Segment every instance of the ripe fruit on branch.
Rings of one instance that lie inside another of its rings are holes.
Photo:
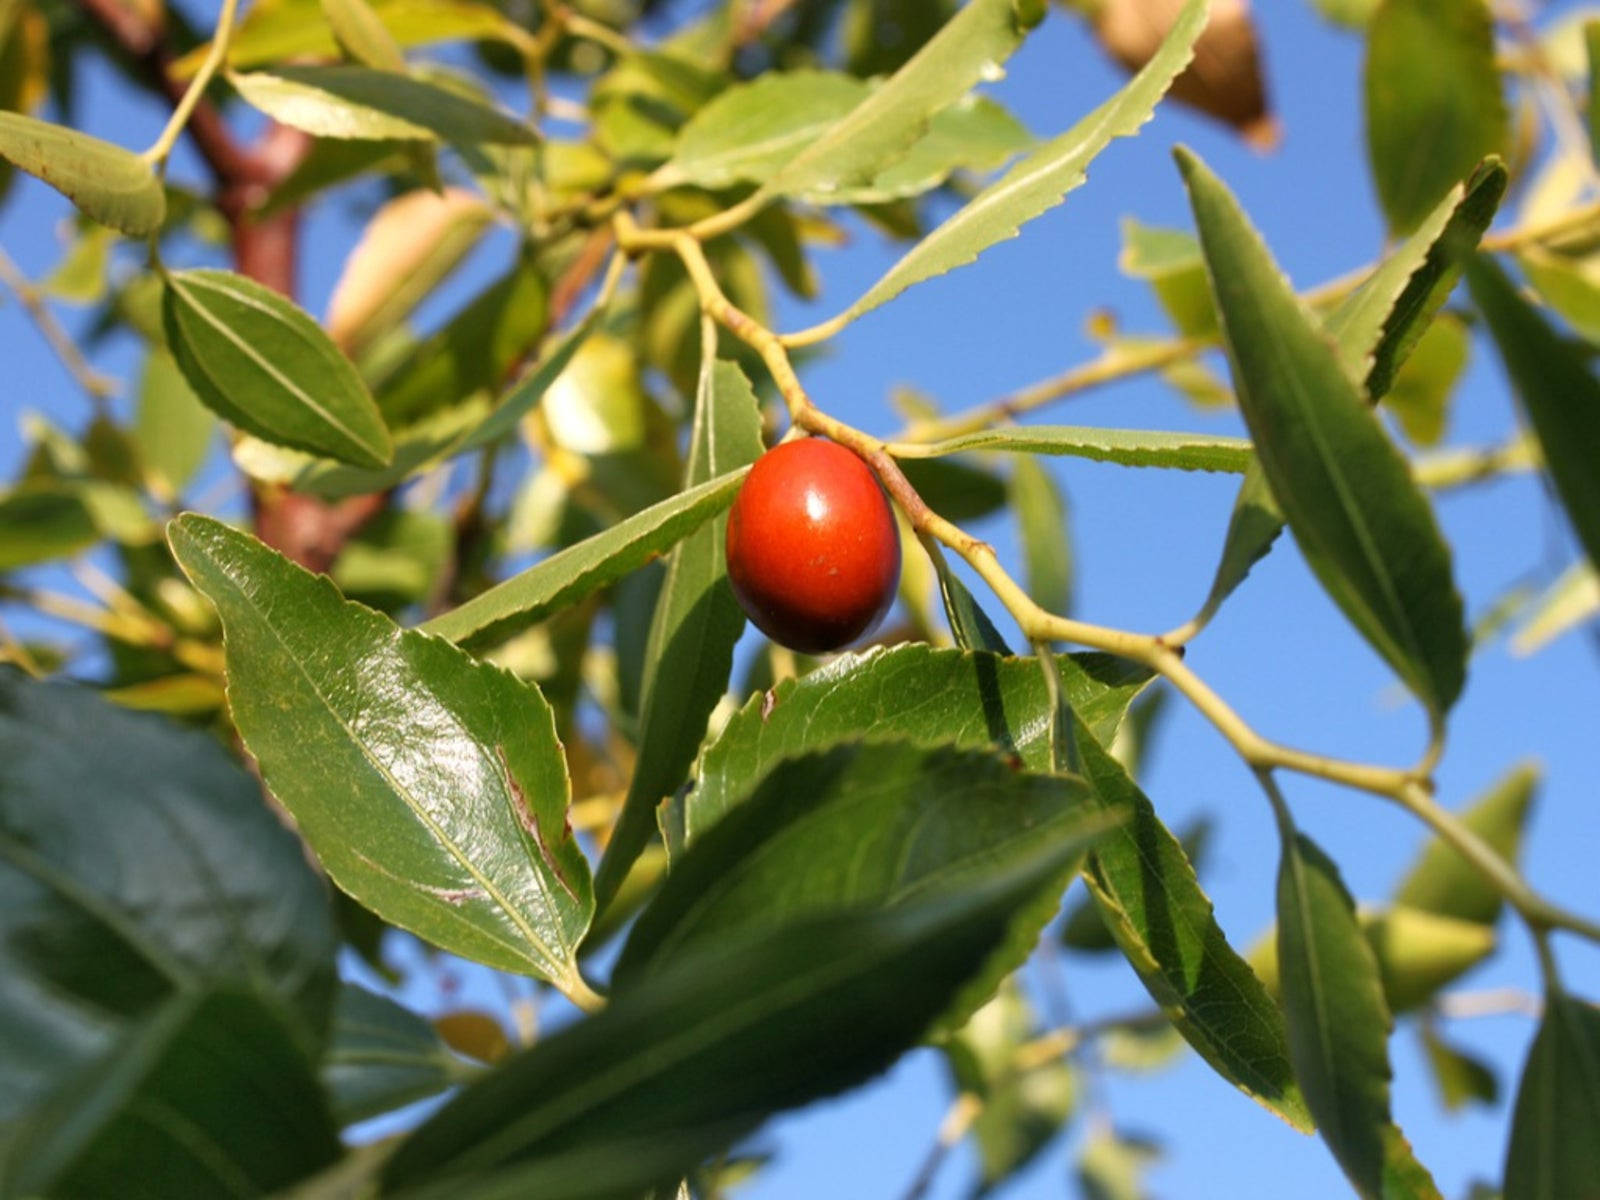
[[[734,501],[727,526],[726,549],[729,577],[737,599],[752,622],[772,639],[795,650],[814,653],[839,649],[873,628],[892,604],[900,571],[899,537],[888,501],[868,466],[850,449],[817,437],[783,443],[763,455],[753,466]]]

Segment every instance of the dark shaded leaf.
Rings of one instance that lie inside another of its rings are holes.
[[[1546,996],[1546,1012],[1528,1055],[1519,1084],[1506,1160],[1504,1200],[1593,1200],[1600,1195],[1600,1140],[1592,1135],[1600,1125],[1600,1009],[1577,998],[1558,993]]]

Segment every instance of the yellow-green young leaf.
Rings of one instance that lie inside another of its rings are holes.
[[[1278,927],[1277,944],[1282,994],[1295,1073],[1321,1135],[1359,1194],[1369,1200],[1386,1200],[1386,1176],[1396,1173],[1427,1175],[1416,1163],[1390,1116],[1387,1040],[1392,1021],[1381,988],[1378,964],[1336,867],[1309,838],[1285,827],[1277,889]],[[1421,1195],[1439,1196],[1428,1180]]]
[[[1491,1067],[1480,1059],[1445,1041],[1430,1024],[1422,1024],[1420,1035],[1432,1075],[1442,1103],[1448,1111],[1455,1112],[1474,1101],[1492,1107],[1497,1104],[1499,1096],[1498,1078]]]
[[[1600,446],[1600,386],[1582,353],[1559,334],[1517,291],[1500,267],[1488,257],[1480,257],[1468,268],[1468,280],[1473,298],[1486,319],[1514,389],[1540,443],[1545,465],[1591,564],[1600,567],[1600,470],[1596,466],[1594,447]]]
[[[440,194],[424,190],[410,191],[383,204],[367,223],[360,238],[347,257],[328,304],[326,327],[333,342],[354,355],[394,328],[457,267],[487,231],[493,213],[480,197],[464,189],[452,188]]]
[[[1575,332],[1591,343],[1600,342],[1600,280],[1593,257],[1569,257],[1535,247],[1518,253],[1517,260],[1528,280],[1545,304],[1570,324]]]
[[[1584,25],[1585,48],[1587,52],[1589,88],[1588,123],[1592,156],[1600,163],[1600,20],[1589,20]]]
[[[488,645],[503,640],[658,557],[731,504],[747,472],[740,468],[680,493],[550,557],[421,626],[424,631],[470,646]]]
[[[1493,925],[1503,908],[1504,897],[1454,848],[1436,836],[1430,840],[1416,862],[1393,894],[1397,904],[1470,922]],[[1515,864],[1531,807],[1541,778],[1541,770],[1536,763],[1524,762],[1510,770],[1459,816],[1462,823],[1510,863]]]
[[[1016,463],[1010,483],[1011,502],[1017,520],[1028,592],[1034,601],[1051,613],[1064,615],[1070,612],[1073,592],[1073,558],[1070,519],[1065,495],[1051,474],[1031,457],[1023,457]]]
[[[1491,16],[1486,0],[1385,0],[1369,24],[1365,76],[1367,141],[1378,195],[1393,234],[1412,233],[1444,194],[1487,156],[1508,152],[1509,124],[1496,62]]]
[[[178,993],[110,1051],[8,1129],[7,1157],[0,1167],[0,1193],[10,1196],[116,1196],[139,1200],[178,1196],[269,1195],[333,1163],[341,1153],[337,1132],[304,1047],[276,1007],[245,987]]]
[[[229,74],[229,80],[247,102],[280,122],[320,137],[370,140],[377,139],[438,140],[465,145],[498,144],[535,144],[539,138],[533,128],[518,118],[419,79],[361,66],[284,66],[273,71]]]
[[[927,453],[945,455],[974,450],[1069,456],[1128,466],[1245,473],[1253,461],[1253,450],[1249,439],[1205,434],[1103,428],[1041,425],[987,430],[928,444]],[[922,460],[911,459],[901,464],[908,468]]]
[[[395,72],[405,72],[405,61],[399,46],[366,0],[321,0],[322,12],[340,45],[351,58],[370,67]]]
[[[400,629],[374,611],[343,600],[328,580],[313,576],[245,534],[205,517],[186,513],[168,526],[173,552],[192,583],[214,603],[223,623],[232,716],[268,787],[286,807],[336,883],[384,919],[454,953],[503,969],[538,976],[569,990],[581,990],[575,951],[594,910],[587,863],[565,823],[570,788],[551,710],[536,688],[433,637]]]
[[[1012,1063],[1019,1049],[1041,1031],[1016,976],[1009,978],[994,997],[942,1046],[957,1090],[980,1096],[984,1103],[971,1128],[978,1151],[982,1173],[972,1196],[983,1196],[1034,1160],[1060,1131],[1076,1107],[1078,1088],[1072,1067],[1062,1058],[1019,1072]]]
[[[137,413],[133,432],[151,486],[168,500],[180,494],[204,461],[217,428],[216,418],[189,386],[171,354],[164,347],[152,346],[148,351],[140,382]]]
[[[891,165],[926,131],[932,116],[955,101],[1008,58],[1031,27],[1044,15],[1044,5],[1033,0],[972,0],[896,72],[769,178],[762,190],[772,196],[826,192],[869,181]]]
[[[734,649],[746,623],[727,579],[725,552],[727,518],[719,514],[684,537],[673,550],[650,627],[644,668],[637,756],[622,809],[597,871],[596,890],[599,907],[605,906],[654,832],[656,806],[686,780],[713,710],[727,691]],[[748,379],[736,364],[717,359],[714,338],[704,349],[684,486],[691,489],[748,466],[764,452],[759,404]]]
[[[1186,337],[1198,338],[1214,336],[1217,330],[1216,316],[1205,274],[1204,262],[1197,239],[1186,231],[1146,226],[1128,216],[1122,223],[1122,249],[1118,262],[1119,269],[1125,274],[1148,282],[1177,331]]]
[[[361,467],[376,468],[389,463],[395,449],[375,403],[352,365],[305,312],[276,292],[239,274],[215,269],[193,269],[164,275],[163,319],[168,343],[185,378],[205,405],[240,428],[273,443],[320,454]]]
[[[1519,656],[1532,655],[1565,633],[1600,614],[1600,570],[1580,559],[1529,604],[1529,611],[1510,643],[1512,652]]]
[[[1600,1192],[1600,1140],[1593,1135],[1600,1126],[1600,1009],[1575,997],[1555,992],[1546,996],[1546,1011],[1526,1061],[1517,1094],[1505,1169],[1504,1200],[1593,1200]]]
[[[1156,105],[1193,56],[1193,45],[1205,26],[1206,0],[1189,0],[1160,49],[1126,86],[1073,127],[1023,158],[912,249],[845,312],[846,319],[854,319],[894,298],[911,286],[971,262],[992,245],[1016,236],[1023,224],[1060,203],[1066,194],[1085,181],[1089,162],[1115,138],[1133,135],[1151,116]],[[979,6],[974,2],[946,29],[950,29]],[[917,66],[916,58],[905,69]]]
[[[1448,420],[1450,403],[1456,386],[1467,367],[1471,341],[1465,323],[1454,314],[1446,313],[1436,318],[1416,344],[1411,356],[1401,368],[1382,402],[1395,417],[1408,439],[1418,446],[1436,446],[1443,438]]]
[[[1324,589],[1438,720],[1452,706],[1464,683],[1467,642],[1461,602],[1452,578],[1450,555],[1429,504],[1329,343],[1288,284],[1225,185],[1197,157],[1180,148],[1178,158],[1190,192],[1242,410],[1270,490]]]
[[[542,1040],[463,1092],[401,1143],[384,1170],[382,1194],[429,1200],[480,1195],[519,1196],[633,1195],[684,1172],[749,1132],[769,1114],[844,1090],[877,1074],[915,1044],[997,950],[1018,917],[1073,856],[1071,845],[1046,851],[947,895],[923,897],[889,911],[859,909],[801,920],[711,946],[618,993],[603,1011]]]
[[[18,113],[0,111],[0,157],[55,188],[70,199],[85,216],[135,237],[145,237],[159,228],[166,213],[165,192],[151,165],[138,155],[112,143]]]
[[[322,19],[319,0],[282,0],[271,4],[252,5],[237,26],[228,48],[227,65],[234,69],[297,59],[327,59],[336,57],[340,49],[331,26]],[[372,9],[392,38],[404,48],[452,41],[495,40],[516,46],[527,42],[527,35],[493,5],[469,0],[372,0]],[[203,43],[176,60],[172,69],[177,78],[188,79],[197,71],[210,49],[209,43]]]
[[[1323,329],[1336,340],[1340,359],[1350,376],[1361,384],[1370,401],[1382,399],[1451,292],[1497,210],[1509,180],[1505,165],[1495,158],[1479,164],[1469,178],[1453,187],[1419,225],[1414,233],[1381,263],[1375,272],[1325,319]]]

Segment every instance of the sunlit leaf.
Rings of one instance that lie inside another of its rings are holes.
[[[0,157],[65,194],[87,217],[135,237],[143,237],[159,229],[166,212],[165,192],[148,161],[120,146],[15,112],[0,111]]]
[[[1254,459],[1249,439],[1219,435],[1069,426],[1031,425],[986,430],[929,444],[929,452],[940,455],[975,450],[1070,456],[1129,466],[1244,473]]]

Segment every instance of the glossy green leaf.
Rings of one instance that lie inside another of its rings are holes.
[[[1499,1085],[1497,1076],[1488,1064],[1442,1039],[1431,1025],[1423,1024],[1420,1035],[1433,1079],[1442,1103],[1448,1111],[1456,1112],[1473,1101],[1493,1108],[1498,1102]]]
[[[366,0],[321,0],[322,12],[340,45],[351,58],[370,67],[395,72],[405,72],[405,60],[398,44]]]
[[[1010,482],[1011,505],[1016,518],[1028,595],[1049,613],[1064,615],[1071,611],[1074,584],[1072,543],[1069,516],[1065,495],[1049,472],[1030,457],[1022,457],[1015,464]]]
[[[1019,756],[1029,770],[1049,770],[1048,697],[1037,662],[910,644],[841,656],[818,669],[751,699],[702,753],[694,774],[697,783],[682,804],[668,804],[682,836],[668,836],[674,854],[721,819],[779,759],[857,739],[867,730],[882,738],[906,737],[923,744],[969,748],[1000,747]],[[1128,705],[1152,677],[1147,670],[1103,654],[1059,656],[1065,691],[1075,712],[1098,738],[1111,740]]]
[[[326,579],[312,576],[247,535],[208,518],[186,513],[168,527],[173,551],[189,579],[217,608],[224,627],[232,716],[267,785],[286,807],[336,883],[385,919],[459,955],[579,989],[575,951],[593,911],[588,866],[565,821],[570,786],[551,711],[537,690],[498,668],[475,661],[442,640],[399,628],[369,609],[344,601]]]
[[[878,1073],[913,1046],[1004,939],[1019,908],[1030,903],[1073,855],[1057,848],[983,885],[893,909],[817,917],[714,947],[616,995],[604,1011],[539,1043],[457,1097],[402,1144],[383,1172],[383,1192],[420,1200],[449,1196],[469,1200],[537,1195],[547,1200],[635,1193],[664,1179],[675,1179],[707,1154],[731,1144],[771,1113],[842,1091]]]
[[[731,504],[747,471],[740,469],[686,490],[552,556],[422,626],[422,630],[472,647],[502,640],[637,569],[662,554]]]
[[[1453,847],[1436,836],[1429,840],[1421,855],[1394,892],[1396,904],[1466,921],[1492,925],[1497,921],[1505,902],[1501,893]],[[1459,821],[1509,863],[1516,864],[1524,830],[1541,777],[1541,769],[1533,762],[1522,762],[1499,779],[1461,815]]]
[[[1060,203],[1066,194],[1084,182],[1089,162],[1115,138],[1132,135],[1150,118],[1155,106],[1192,57],[1193,46],[1206,22],[1205,0],[1189,0],[1159,50],[1125,87],[1072,128],[1025,157],[913,248],[845,312],[851,320],[893,299],[907,288],[971,262],[992,245],[1017,235],[1021,225]],[[945,30],[950,30],[984,6],[973,2]],[[890,90],[887,85],[847,119],[846,124]],[[813,151],[833,140],[826,137],[813,145]],[[920,55],[904,69],[916,68]]]
[[[1375,402],[1387,395],[1399,371],[1454,288],[1464,266],[1493,219],[1508,184],[1507,169],[1497,158],[1480,163],[1465,182],[1456,183],[1403,243],[1323,321],[1323,328],[1337,343],[1340,359],[1351,377],[1361,382],[1368,398]]]
[[[959,649],[971,651],[985,651],[1004,656],[1011,655],[1011,650],[975,597],[944,559],[935,562],[939,591],[953,640]]]
[[[295,1012],[308,1036],[321,1037],[333,995],[335,939],[325,886],[308,866],[299,842],[262,803],[259,785],[209,736],[155,716],[126,712],[78,685],[34,683],[9,667],[0,667],[0,1012],[0,1124],[110,1045],[123,1029],[170,996],[221,981],[251,982],[275,993]]]
[[[623,806],[596,875],[596,891],[601,908],[610,899],[655,830],[655,806],[684,782],[705,734],[711,713],[728,689],[734,647],[745,628],[745,617],[727,581],[725,549],[727,519],[720,513],[683,538],[672,552],[652,620],[645,657],[637,756]],[[684,482],[686,488],[701,485],[753,464],[763,451],[759,404],[749,381],[735,363],[716,359],[714,342],[705,349]]]
[[[1395,416],[1407,438],[1417,446],[1434,446],[1443,441],[1453,394],[1467,367],[1471,340],[1464,322],[1454,314],[1446,313],[1436,318],[1417,343],[1411,356],[1400,369],[1383,401],[1385,408]]]
[[[40,481],[0,492],[0,572],[71,557],[100,541],[101,532],[79,489],[66,482]]]
[[[1504,1200],[1593,1200],[1600,1177],[1600,1141],[1591,1135],[1600,1125],[1600,1009],[1578,998],[1557,993],[1546,997],[1546,1010],[1523,1069],[1516,1099],[1505,1168]]]
[[[391,437],[373,400],[352,365],[307,314],[281,295],[242,275],[214,269],[193,269],[165,275],[163,319],[169,344],[186,380],[207,406],[242,429],[274,443],[323,454],[361,467],[382,467],[394,455]]]
[[[1369,24],[1365,73],[1367,144],[1379,199],[1393,234],[1410,234],[1450,189],[1468,175],[1482,158],[1507,152],[1510,135],[1508,117],[1497,68],[1491,15],[1485,0],[1384,0]]]
[[[329,1045],[321,1065],[321,1078],[338,1124],[345,1125],[387,1113],[472,1079],[479,1071],[450,1050],[427,1020],[388,998],[348,982],[340,988]]]
[[[929,452],[940,455],[976,450],[1077,457],[1127,466],[1244,473],[1254,458],[1249,439],[1207,434],[1043,425],[1000,428],[967,434],[928,445]],[[901,465],[920,461],[911,458]]]
[[[973,458],[904,458],[899,464],[907,479],[930,506],[949,520],[960,522],[974,521],[1003,510],[1008,500],[1005,481]]]
[[[1295,1072],[1322,1137],[1359,1194],[1372,1200],[1386,1196],[1385,1175],[1393,1170],[1409,1170],[1409,1151],[1390,1118],[1387,1037],[1393,1021],[1384,1001],[1378,964],[1336,867],[1307,837],[1285,828],[1277,889],[1278,925],[1277,944],[1283,999]]]
[[[1013,0],[973,0],[962,9],[904,65],[786,163],[763,185],[763,192],[774,196],[825,193],[871,180],[901,157],[925,133],[934,115],[951,104],[1008,58],[1027,33],[1023,8]],[[1033,22],[1043,15],[1042,8],[1026,14]]]
[[[548,313],[546,287],[540,274],[530,266],[518,264],[451,316],[437,331],[416,344],[374,389],[379,409],[393,426],[400,427],[458,402],[481,390],[498,391],[512,367],[534,347],[545,329]]]
[[[1577,348],[1559,336],[1546,320],[1518,293],[1502,270],[1488,257],[1480,257],[1468,268],[1468,281],[1474,300],[1486,319],[1515,391],[1539,441],[1545,465],[1591,563],[1600,568],[1600,473],[1592,448],[1600,443],[1600,383]]]
[[[8,1196],[116,1196],[134,1200],[169,1200],[173,1197],[250,1196],[270,1194],[331,1164],[341,1154],[338,1139],[309,1059],[291,1027],[273,1007],[246,991],[225,990],[172,997],[149,1019],[25,1117],[11,1133],[0,1169],[0,1192]]]
[[[166,212],[165,191],[149,163],[132,152],[108,142],[18,113],[0,110],[0,157],[62,192],[87,217],[135,237],[145,237],[160,228]]]
[[[1010,871],[1048,846],[1080,850],[1021,912],[1004,945],[940,1025],[957,1028],[992,993],[1000,978],[1023,963],[1090,843],[1117,819],[1090,806],[1083,783],[1065,776],[1025,773],[991,751],[928,749],[900,741],[854,743],[777,762],[718,824],[675,861],[664,885],[636,920],[613,976],[619,988],[628,988],[724,941],[763,932],[773,934],[809,916],[849,909],[891,909],[934,896],[956,894]]]
[[[1310,1130],[1311,1120],[1291,1063],[1283,1019],[1276,1004],[1247,962],[1232,949],[1180,841],[1162,823],[1150,802],[1117,761],[1080,724],[1078,742],[1085,776],[1103,806],[1133,813],[1132,821],[1102,838],[1092,853],[1084,876],[1113,937],[1151,995],[1185,1039],[1223,1077],[1297,1129]]]
[[[1100,912],[1093,895],[1084,895],[1069,909],[1061,927],[1060,943],[1068,948],[1079,952],[1092,953],[1115,950],[1117,943]],[[1182,827],[1177,834],[1180,848],[1198,879],[1203,869],[1212,834],[1212,825],[1209,819],[1203,816]],[[1150,709],[1148,702],[1171,694],[1162,690],[1152,690],[1133,706],[1119,733],[1125,735],[1139,717],[1141,708]],[[1136,772],[1124,763],[1131,779],[1137,779]],[[1252,962],[1259,974],[1260,964]]]
[[[1450,553],[1432,511],[1395,447],[1224,185],[1191,153],[1179,150],[1179,162],[1188,184],[1231,359],[1240,403],[1268,484],[1314,573],[1345,614],[1438,719],[1448,710],[1463,686],[1467,643],[1461,603],[1451,575]]]
[[[970,1131],[978,1152],[980,1174],[972,1196],[983,1196],[1032,1162],[1056,1137],[1076,1108],[1078,1088],[1072,1068],[1061,1058],[1021,1072],[1013,1065],[1020,1049],[1039,1032],[1033,1012],[1014,976],[942,1046],[957,1089],[979,1097],[983,1103]]]
[[[270,72],[230,73],[229,80],[246,102],[282,123],[322,138],[369,139],[440,140],[463,145],[500,144],[535,144],[539,138],[531,126],[516,117],[423,80],[361,66],[282,66]]]
[[[162,347],[150,347],[140,381],[137,412],[133,432],[139,447],[141,459],[154,487],[167,498],[180,495],[204,461],[218,429],[215,417],[189,386],[172,355]]]

